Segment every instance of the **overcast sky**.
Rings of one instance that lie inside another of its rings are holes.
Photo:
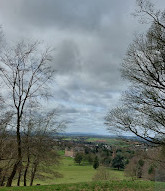
[[[53,67],[57,70],[56,77],[56,82],[54,85],[54,95],[55,99],[51,100],[51,107],[58,107],[60,113],[60,117],[69,122],[67,132],[90,132],[101,134],[108,134],[104,124],[104,118],[107,112],[114,107],[119,104],[119,100],[121,96],[121,92],[127,88],[127,82],[121,78],[119,69],[129,44],[132,42],[135,33],[144,32],[145,26],[138,23],[137,19],[131,15],[136,8],[136,0],[0,0],[0,22],[6,35],[6,38],[13,42],[24,38],[28,39],[43,40],[45,44],[55,47],[55,61]],[[164,0],[155,0],[156,5],[159,7],[165,6]]]

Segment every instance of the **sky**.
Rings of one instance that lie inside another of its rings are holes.
[[[44,42],[46,46],[51,46],[55,48],[53,67],[56,69],[55,82],[53,85],[53,90],[54,98],[49,101],[49,107],[58,109],[59,113],[59,117],[63,120],[68,122],[66,132],[79,132],[103,134],[109,135],[112,132],[107,132],[104,122],[104,118],[108,111],[120,104],[121,93],[126,90],[129,83],[121,78],[120,68],[129,45],[133,40],[135,34],[140,33],[145,31],[147,26],[139,23],[137,18],[132,15],[136,8],[136,0],[0,0],[0,24],[2,25],[6,38],[13,43],[23,39],[38,40]],[[154,0],[156,7],[160,8],[165,7],[165,0]]]

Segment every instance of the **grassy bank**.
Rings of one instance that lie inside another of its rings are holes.
[[[63,158],[61,164],[58,168],[54,165],[55,166],[51,166],[51,170],[58,171],[64,176],[60,178],[54,178],[56,177],[52,174],[48,172],[44,174],[45,178],[39,178],[35,180],[34,185],[38,184],[42,184],[40,186],[26,187],[22,187],[0,188],[0,191],[58,191],[70,191],[68,190],[75,191],[110,191],[163,191],[165,190],[165,183],[157,183],[149,181],[145,181],[139,180],[133,181],[129,178],[125,177],[124,172],[111,169],[108,169],[110,174],[109,181],[107,181],[93,182],[92,179],[96,172],[96,171],[92,166],[86,165],[76,165],[74,162],[73,158],[68,157],[64,157],[62,152],[62,154]]]
[[[88,182],[92,181],[92,179],[94,176],[96,172],[96,170],[90,165],[79,165],[75,164],[73,158],[63,156],[63,158],[61,162],[61,164],[58,168],[54,165],[55,166],[51,166],[51,170],[57,171],[63,175],[63,177],[59,178],[55,178],[53,175],[48,173],[44,174],[46,178],[44,179],[39,179],[35,180],[34,185],[37,184],[45,185],[56,184],[71,183]],[[119,171],[110,169],[109,168],[110,180],[120,180],[129,179],[124,176],[124,172],[123,171]]]
[[[98,182],[94,182],[70,184],[48,185],[43,186],[23,187],[19,187],[5,188],[1,188],[0,190],[3,191],[159,191],[157,190],[162,191],[165,189],[165,184],[163,183],[155,184],[154,182],[148,181],[128,181],[125,180],[121,181],[116,181]]]

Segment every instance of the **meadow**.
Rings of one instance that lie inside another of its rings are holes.
[[[124,140],[118,138],[114,138],[100,137],[84,137],[84,141],[88,142],[97,143],[103,143],[113,146],[128,147],[130,146],[130,144]],[[64,140],[73,141],[77,141],[77,137],[68,137],[64,138]]]
[[[49,173],[43,173],[43,174],[45,177],[45,179],[36,179],[34,183],[34,185],[36,184],[47,185],[54,184],[73,183],[87,182],[91,182],[97,170],[96,170],[91,166],[93,165],[88,165],[84,163],[80,164],[82,165],[75,164],[73,158],[69,157],[66,157],[62,156],[62,158],[60,166],[58,167],[55,165],[50,167],[51,169],[52,170],[57,171],[64,176],[60,178],[55,178],[53,174]],[[110,175],[110,179],[113,180],[127,180],[130,178],[125,177],[124,172],[115,170],[109,168],[108,170]]]
[[[104,138],[106,137],[102,138],[92,137],[91,138],[87,138],[86,141],[88,142],[103,143],[113,146],[127,147],[131,145],[124,140],[115,138]]]
[[[17,187],[5,188],[1,188],[1,191],[163,191],[165,190],[165,186],[163,183],[155,184],[154,182],[148,181],[130,181],[122,180],[120,181],[108,181],[96,182],[76,183],[53,185],[34,186],[32,187]]]
[[[39,178],[35,180],[34,185],[36,186],[30,187],[12,187],[8,188],[4,187],[5,188],[0,188],[1,191],[70,191],[68,190],[77,191],[132,191],[161,191],[165,190],[165,184],[163,183],[157,183],[149,181],[139,180],[134,180],[134,181],[130,178],[125,176],[124,171],[119,171],[112,169],[108,169],[110,176],[108,181],[93,181],[92,179],[97,171],[90,165],[85,164],[79,165],[75,164],[73,158],[63,156],[63,152],[61,150],[62,159],[62,161],[59,167],[55,166],[57,165],[50,166],[51,170],[57,171],[63,175],[63,177],[59,178],[55,178],[53,174],[49,173],[45,173],[41,174],[46,178]],[[41,184],[37,186],[36,184]]]

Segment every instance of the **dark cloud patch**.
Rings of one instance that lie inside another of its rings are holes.
[[[6,2],[3,2],[3,8],[7,13],[8,16],[14,16],[13,19],[17,16],[22,16],[18,18],[21,23],[23,21],[30,25],[34,25],[42,27],[45,27],[57,25],[61,28],[68,28],[72,29],[78,28],[90,30],[94,30],[98,28],[101,22],[106,15],[112,19],[112,21],[117,18],[120,18],[121,12],[126,12],[131,3],[130,0],[126,2],[120,6],[122,0],[111,1],[113,0],[77,0],[46,0],[15,0],[17,1],[6,0]]]
[[[77,46],[75,42],[72,40],[64,40],[60,45],[57,50],[57,53],[55,59],[55,64],[54,66],[58,73],[61,74],[67,74],[75,72],[81,70],[80,59],[79,51]]]
[[[70,106],[71,107],[66,107],[65,103],[64,105],[60,105],[58,108],[59,112],[63,114],[70,114],[79,113],[79,110],[75,108],[73,108]]]

